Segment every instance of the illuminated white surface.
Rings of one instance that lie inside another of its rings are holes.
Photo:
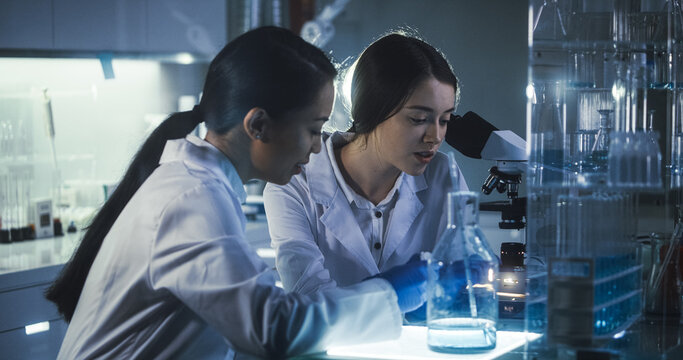
[[[497,331],[497,347],[487,352],[468,354],[450,354],[431,351],[427,345],[427,327],[421,326],[403,326],[402,334],[399,339],[381,342],[350,346],[331,348],[327,351],[327,355],[333,357],[337,356],[351,358],[376,359],[394,359],[398,360],[417,359],[438,359],[443,358],[456,359],[460,358],[467,359],[493,359],[525,344],[527,338],[531,341],[537,339],[541,334],[506,331]]]
[[[45,321],[46,322],[42,322],[29,325],[25,326],[25,331],[26,335],[30,335],[38,333],[47,331],[51,328],[49,322]]]

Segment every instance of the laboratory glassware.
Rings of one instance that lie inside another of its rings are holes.
[[[683,117],[683,102],[678,94],[683,88],[678,86],[683,70],[680,1],[580,0],[529,0],[529,73],[527,91],[527,134],[529,141],[530,164],[527,173],[527,283],[525,330],[544,334],[541,340],[529,345],[532,351],[538,346],[546,350],[562,347],[593,347],[629,326],[638,319],[642,302],[642,270],[635,258],[635,242],[639,223],[638,210],[641,191],[657,197],[666,188],[660,160],[662,150],[671,150],[672,171],[680,161],[676,156],[675,132]],[[647,131],[647,122],[652,116],[652,109],[670,124]],[[667,133],[662,145],[657,145],[657,132],[673,130],[674,135]],[[556,84],[554,92],[547,92],[548,84]],[[547,102],[549,95],[557,94],[555,101]]]
[[[650,236],[649,248],[647,254],[651,257],[647,263],[652,267],[648,274],[645,301],[645,312],[652,314],[659,314],[667,316],[679,317],[681,314],[681,293],[680,282],[682,281],[680,272],[681,248],[683,240],[683,225],[679,223],[676,227],[673,233],[652,233]]]
[[[642,267],[638,261],[632,235],[633,228],[614,220],[630,218],[633,211],[633,198],[617,192],[597,191],[581,191],[558,196],[558,223],[564,225],[559,230],[555,253],[549,257],[548,284],[548,336],[555,342],[578,346],[587,346],[607,338],[631,325],[640,316]]]
[[[499,265],[497,258],[489,246],[478,224],[479,201],[477,192],[459,191],[448,193],[448,224],[429,260],[427,304],[428,345],[431,350],[443,352],[464,352],[491,349],[496,346],[496,333],[498,317],[497,280]]]
[[[610,109],[601,109],[597,111],[600,113],[600,127],[595,137],[595,141],[591,149],[590,156],[590,162],[593,168],[593,172],[599,173],[601,175],[607,175],[607,156],[609,152],[609,134],[612,128],[611,123],[612,114],[614,111]],[[604,183],[604,176],[600,181]]]
[[[565,134],[564,83],[556,81],[533,83],[528,89],[528,96],[530,96],[532,114],[536,120],[531,129],[531,152],[529,160],[529,171],[533,173],[531,180],[538,185],[547,185],[560,183],[563,179],[564,157],[564,138],[557,134]]]

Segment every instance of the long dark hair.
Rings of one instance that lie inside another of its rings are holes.
[[[351,87],[351,112],[353,123],[350,131],[360,134],[369,134],[382,122],[392,116],[401,109],[419,83],[429,77],[433,77],[440,82],[452,85],[456,94],[459,94],[458,81],[449,63],[441,53],[429,44],[419,38],[398,33],[392,33],[377,40],[367,47],[362,53],[356,63],[353,71]]]
[[[71,320],[90,269],[106,235],[132,196],[157,167],[167,140],[183,138],[203,120],[208,129],[218,134],[224,134],[241,121],[252,107],[262,107],[274,118],[299,109],[314,101],[319,90],[336,76],[336,69],[324,53],[288,30],[274,27],[263,27],[243,34],[225,46],[210,64],[200,104],[191,111],[173,114],[155,129],[139,149],[115,191],[98,212],[88,227],[79,246],[52,285],[45,293],[46,298],[54,303],[67,322]]]

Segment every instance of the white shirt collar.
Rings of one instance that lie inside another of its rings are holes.
[[[247,195],[242,182],[236,169],[227,156],[212,144],[192,134],[188,134],[184,139],[167,140],[167,141],[159,162],[161,164],[173,161],[186,161],[197,164],[211,171],[225,182],[228,183],[241,203],[245,203]]]
[[[365,203],[369,203],[369,201],[358,194],[347,184],[339,168],[334,151],[335,148],[339,148],[352,141],[354,134],[349,132],[334,132],[325,142],[325,147],[336,179],[349,204],[357,203],[355,205],[361,207]],[[380,207],[389,203],[396,193],[401,185],[403,179],[404,173],[400,171],[400,174],[394,184],[394,185],[385,198],[376,206]]]

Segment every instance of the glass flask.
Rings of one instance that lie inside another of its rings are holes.
[[[594,171],[599,173],[606,174],[607,168],[610,139],[609,139],[611,128],[611,116],[614,110],[608,109],[601,109],[596,111],[600,114],[600,120],[599,129],[596,136],[596,139],[592,147],[590,157],[590,162],[592,165]]]
[[[433,351],[456,353],[493,349],[496,345],[496,332],[498,315],[497,284],[499,261],[489,246],[478,224],[479,218],[479,201],[477,192],[460,191],[448,193],[448,225],[436,246],[429,261],[429,268],[427,304],[428,347]]]
[[[562,183],[564,168],[564,142],[563,135],[565,131],[565,125],[564,86],[560,81],[533,83],[528,89],[531,102],[532,116],[537,120],[531,128],[531,150],[529,162],[531,175],[530,181],[535,185],[546,185]]]

